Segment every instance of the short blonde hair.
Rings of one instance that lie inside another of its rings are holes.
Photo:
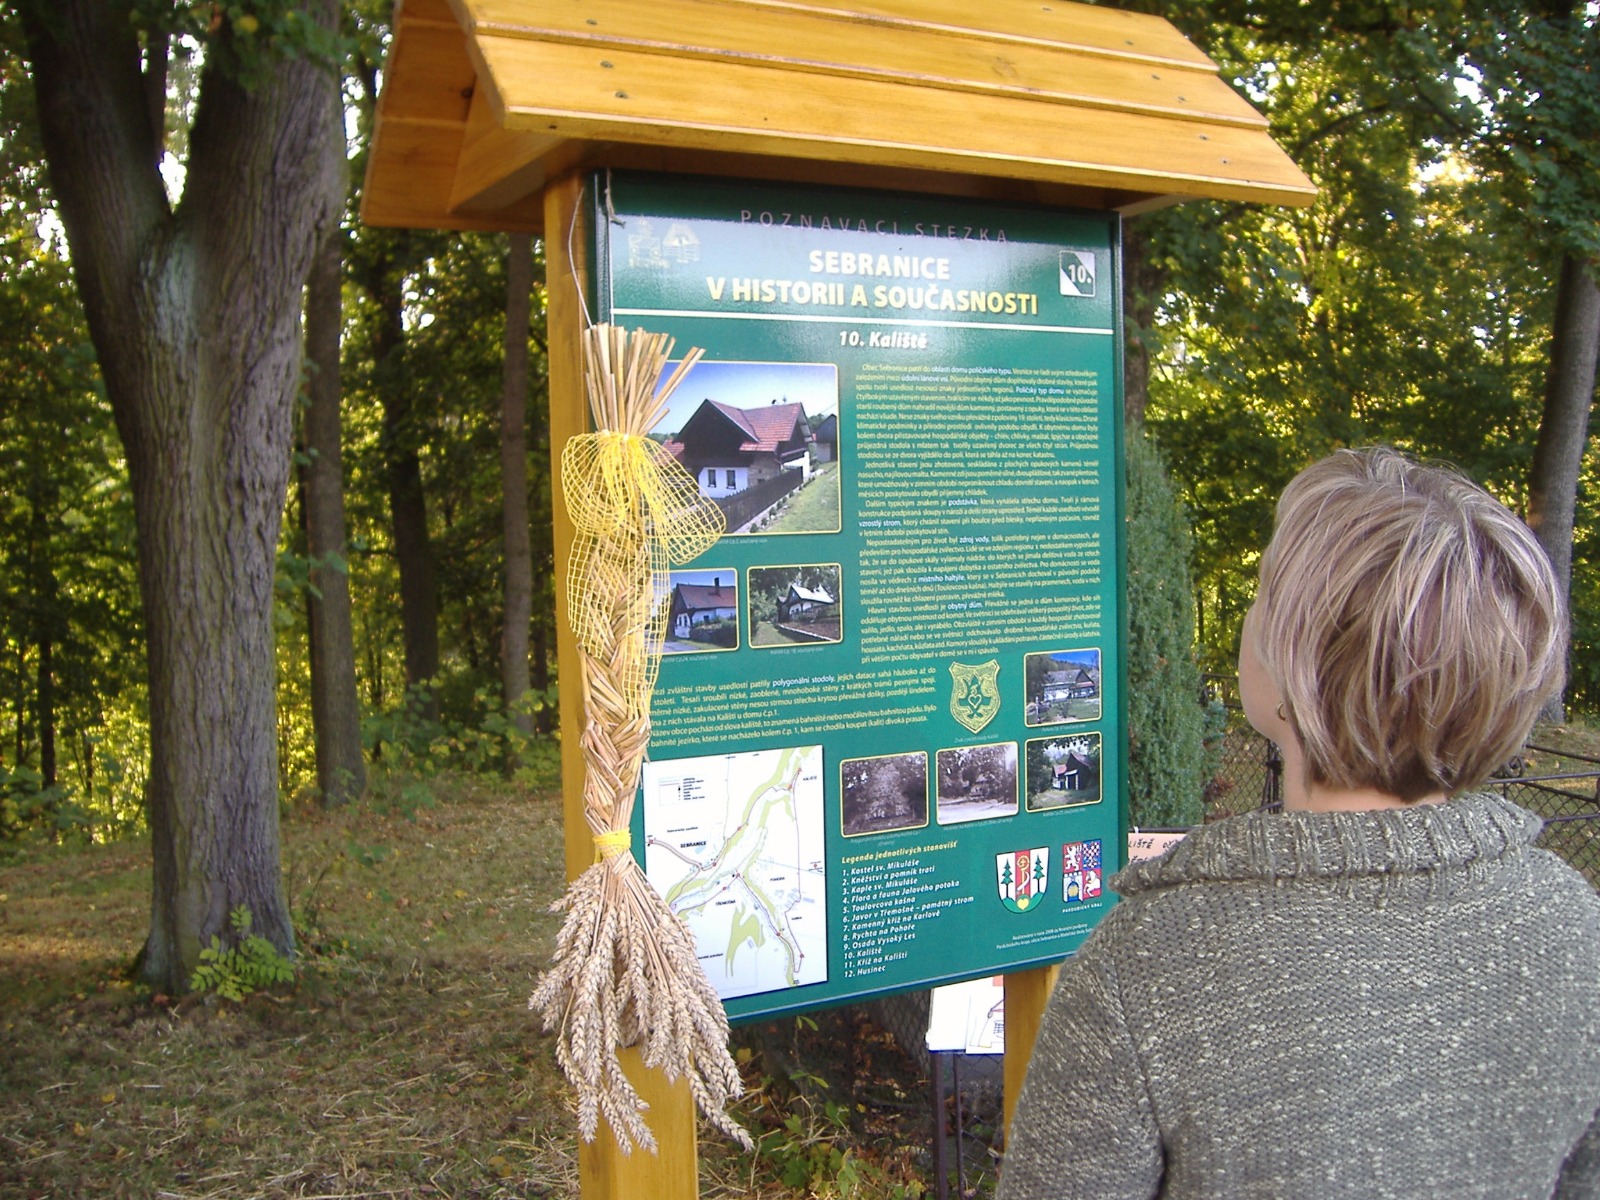
[[[1566,620],[1562,594],[1547,557],[1527,526],[1485,491],[1452,470],[1422,465],[1388,448],[1340,451],[1302,471],[1286,488],[1278,505],[1275,531],[1262,560],[1254,626],[1260,656],[1283,697],[1283,711],[1301,741],[1311,782],[1332,786],[1376,788],[1408,801],[1477,787],[1518,750],[1542,707],[1565,678]]]

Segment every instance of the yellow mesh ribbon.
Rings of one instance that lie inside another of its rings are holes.
[[[592,836],[593,843],[596,849],[596,861],[613,858],[626,853],[631,849],[631,832],[627,829],[618,829]]]
[[[668,613],[670,563],[688,561],[713,545],[726,526],[721,509],[701,495],[694,479],[659,443],[640,435],[603,431],[570,438],[562,453],[563,494],[576,531],[567,573],[569,618],[578,644],[593,658],[606,664],[608,679],[629,715],[645,716],[657,672]]]

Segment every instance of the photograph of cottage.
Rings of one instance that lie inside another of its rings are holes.
[[[756,648],[835,643],[842,641],[841,592],[841,566],[834,563],[751,568],[748,572],[748,623],[751,645]]]
[[[936,757],[936,812],[938,824],[945,825],[1014,815],[1018,810],[1018,759],[1016,742],[940,749]]]
[[[1071,736],[1028,740],[1026,744],[1026,804],[1028,812],[1099,803],[1102,799],[1101,776],[1102,735],[1098,731]]]
[[[844,760],[840,763],[842,831],[846,837],[924,827],[928,824],[928,756],[921,751],[875,757]]]
[[[717,569],[674,570],[669,573],[668,609],[662,649],[664,654],[724,651],[739,647],[739,611],[738,572],[734,567]]]
[[[671,397],[668,409],[652,433],[696,481],[702,494],[715,501],[724,513],[728,534],[832,533],[841,530],[841,506],[837,438],[839,385],[835,364],[722,362],[701,360]],[[662,379],[669,378],[677,363],[668,363]]]
[[[1025,656],[1024,682],[1025,690],[1024,724],[1035,726],[1098,720],[1102,716],[1101,654],[1098,648],[1035,653]]]

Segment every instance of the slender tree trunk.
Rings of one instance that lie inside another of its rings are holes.
[[[501,659],[503,698],[515,727],[525,738],[534,734],[533,718],[519,703],[529,688],[529,637],[532,608],[532,569],[527,458],[527,403],[529,376],[529,325],[533,276],[532,239],[529,234],[510,234],[507,273],[507,294],[501,405],[501,453],[505,581]],[[517,765],[508,759],[508,769]]]
[[[390,509],[391,529],[400,581],[401,616],[407,688],[431,685],[439,667],[437,572],[429,533],[427,509],[418,448],[419,439],[411,396],[398,366],[404,340],[402,316],[402,277],[393,260],[380,269],[377,285],[371,290],[378,307],[378,326],[374,341],[383,411],[382,447]],[[421,707],[423,716],[437,717],[437,702],[430,688]]]
[[[1146,252],[1146,239],[1137,219],[1122,222],[1123,306],[1124,334],[1124,421],[1131,426],[1142,426],[1148,397],[1149,355],[1146,339],[1153,328],[1158,286],[1161,282],[1158,272],[1150,265]]]
[[[408,436],[399,432],[409,424],[410,400],[400,396],[385,404],[385,430],[390,434],[391,452],[387,465],[392,534],[400,577],[401,609],[407,684],[409,688],[428,688],[419,709],[424,717],[437,718],[438,702],[431,687],[439,667],[437,571],[428,530],[427,508],[417,447],[405,444]]]
[[[58,778],[53,669],[53,644],[48,634],[41,638],[37,647],[38,656],[36,685],[40,754],[40,772],[43,788],[54,787]]]
[[[58,505],[58,495],[47,475],[49,464],[38,463],[34,480],[29,486],[30,522],[27,579],[27,607],[35,651],[34,710],[39,748],[39,770],[44,788],[54,787],[58,777],[56,742],[55,687],[53,652],[61,627],[59,586],[52,557],[51,524]]]
[[[26,692],[25,683],[27,666],[24,647],[19,641],[16,654],[16,668],[14,675],[16,684],[13,696],[14,730],[13,744],[14,748],[14,765],[20,767],[25,760],[26,740]]]
[[[131,5],[113,0],[29,0],[23,11],[45,151],[93,341],[127,457],[134,504],[148,653],[151,755],[146,797],[153,853],[152,919],[139,970],[162,991],[185,991],[202,948],[214,934],[230,941],[229,912],[248,905],[255,932],[292,953],[293,935],[280,875],[274,655],[272,633],[273,579],[300,365],[299,298],[319,229],[336,216],[337,186],[320,151],[338,94],[332,74],[301,55],[285,56],[247,90],[210,58],[200,84],[182,204],[170,211],[160,176]],[[308,0],[303,11],[325,30],[338,23],[334,0]]]
[[[1597,355],[1600,350],[1600,293],[1593,272],[1569,253],[1562,262],[1544,407],[1529,477],[1528,523],[1547,552],[1565,594],[1570,594],[1573,535],[1578,480],[1586,442],[1588,420],[1595,394]],[[1542,716],[1549,721],[1564,720],[1564,697],[1556,696]]]
[[[318,782],[322,806],[335,807],[361,795],[366,785],[346,558],[346,532],[342,487],[340,354],[342,241],[334,228],[318,248],[306,288],[306,354],[312,370],[303,434],[310,461],[303,469],[305,520],[312,592],[308,597],[312,710]],[[339,155],[342,163],[342,127],[339,131]]]

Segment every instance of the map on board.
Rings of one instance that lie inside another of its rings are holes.
[[[644,763],[645,870],[652,883],[693,932],[702,965],[722,1000],[827,981],[827,964],[822,747],[808,746]]]

